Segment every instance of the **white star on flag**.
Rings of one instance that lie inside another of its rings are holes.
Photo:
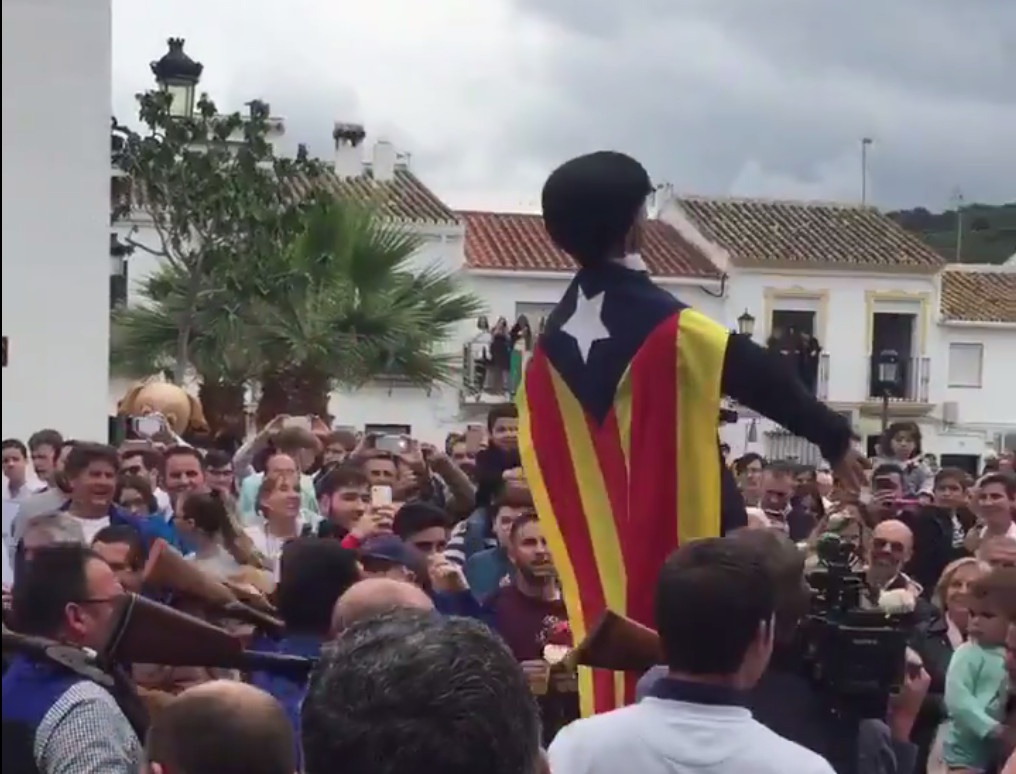
[[[572,316],[559,329],[573,338],[584,363],[588,361],[588,355],[593,344],[598,341],[608,339],[611,335],[602,320],[602,307],[605,293],[601,292],[592,297],[586,296],[580,286],[576,296],[576,306]]]

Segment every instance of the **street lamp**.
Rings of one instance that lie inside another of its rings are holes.
[[[189,117],[193,115],[195,104],[195,91],[203,70],[203,65],[190,58],[183,50],[184,38],[170,38],[167,42],[169,50],[162,58],[151,63],[150,67],[158,85],[171,96],[170,114],[176,117]]]
[[[889,401],[892,389],[898,386],[899,376],[899,353],[895,350],[887,349],[879,352],[877,357],[878,381],[882,397],[882,430],[885,431],[889,424]]]
[[[753,336],[756,321],[754,316],[751,315],[747,309],[745,309],[744,313],[737,318],[738,332],[742,335],[749,337],[749,338]]]

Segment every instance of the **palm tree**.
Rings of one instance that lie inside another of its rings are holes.
[[[411,272],[409,263],[421,242],[401,225],[380,219],[373,207],[321,195],[301,211],[281,254],[248,253],[229,261],[217,260],[199,295],[189,352],[190,366],[201,381],[201,400],[213,431],[223,414],[242,416],[244,383],[260,382],[259,425],[280,414],[327,416],[329,392],[336,386],[358,387],[373,379],[388,377],[419,386],[455,382],[462,355],[441,348],[461,322],[481,314],[482,304],[476,297],[460,291],[453,275],[433,267]],[[176,352],[180,304],[186,304],[187,277],[168,265],[144,282],[141,291],[145,304],[114,311],[111,357],[115,373],[144,376],[171,365]]]
[[[246,344],[248,337],[240,306],[222,285],[209,282],[201,289],[194,307],[194,327],[189,343],[189,367],[199,380],[199,396],[213,434],[225,430],[243,436],[245,385],[260,367]],[[178,347],[178,322],[182,308],[191,308],[187,299],[189,276],[186,271],[166,263],[142,282],[140,291],[143,301],[140,305],[114,308],[111,320],[110,369],[114,375],[139,378],[173,370]]]
[[[411,272],[409,263],[422,242],[402,225],[378,218],[375,208],[332,197],[322,197],[305,209],[299,231],[281,256],[279,269],[262,272],[274,281],[261,284],[250,307],[257,336],[256,349],[264,360],[258,418],[260,424],[280,413],[327,416],[328,396],[335,385],[357,387],[372,379],[389,377],[420,386],[454,382],[462,357],[441,348],[462,321],[479,315],[483,304],[473,295],[461,292],[453,275],[433,267]]]

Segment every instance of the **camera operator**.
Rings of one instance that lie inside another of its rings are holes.
[[[916,746],[909,742],[910,733],[929,683],[929,677],[922,668],[911,673],[899,695],[893,698],[885,721],[848,719],[838,716],[834,697],[823,691],[810,677],[811,671],[801,644],[799,626],[809,610],[811,592],[804,579],[804,556],[787,537],[771,530],[743,530],[727,539],[751,546],[760,553],[776,588],[776,611],[773,655],[768,667],[751,693],[749,704],[755,719],[780,735],[814,751],[830,762],[839,774],[915,774]],[[665,672],[655,667],[640,680],[638,693],[643,695],[656,677]]]
[[[832,699],[819,690],[807,676],[808,672],[797,637],[799,623],[808,610],[811,593],[804,580],[804,557],[791,542],[772,532],[744,531],[733,538],[755,545],[762,552],[777,586],[777,620],[773,659],[753,693],[752,708],[757,719],[781,735],[823,754],[839,772],[857,771],[866,774],[912,774],[917,748],[909,742],[910,733],[929,683],[929,677],[923,669],[912,671],[899,695],[893,698],[885,721],[867,719],[857,723],[848,718],[837,717]],[[856,753],[856,763],[841,758]]]

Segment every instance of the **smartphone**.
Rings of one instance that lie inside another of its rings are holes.
[[[393,494],[391,486],[385,485],[373,485],[370,490],[371,502],[372,507],[380,507],[392,505],[393,501]]]
[[[476,425],[471,425],[467,430],[465,434],[465,441],[468,453],[475,455],[482,447],[484,438],[484,431],[482,426]]]
[[[164,429],[164,420],[160,415],[154,414],[137,416],[132,417],[132,426],[136,435],[145,438],[150,438],[156,436]]]
[[[283,424],[284,428],[297,427],[310,431],[312,426],[312,422],[310,416],[294,416],[286,419]]]
[[[396,435],[382,435],[377,437],[373,446],[379,451],[397,455],[405,453],[408,449],[408,442],[404,437]]]

